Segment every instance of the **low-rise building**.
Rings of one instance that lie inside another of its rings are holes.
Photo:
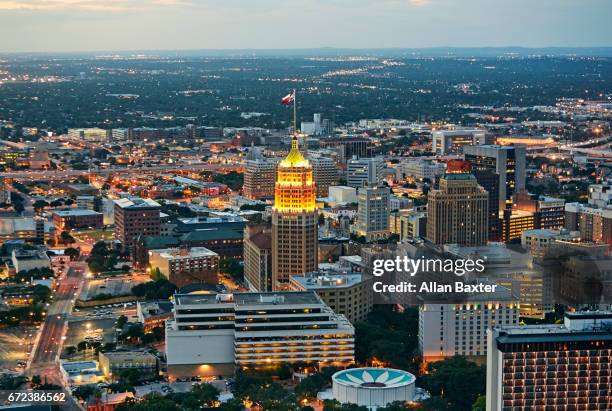
[[[155,301],[137,301],[137,315],[139,322],[143,324],[144,333],[150,332],[155,328],[160,327],[165,328],[165,322],[172,317],[172,302],[165,300],[159,300]]]
[[[57,234],[75,229],[101,229],[103,226],[103,214],[89,209],[73,209],[69,210],[55,211],[52,215],[52,220]]]
[[[194,247],[192,248],[171,248],[159,250],[154,250],[149,252],[149,262],[152,272],[158,269],[161,274],[178,287],[182,287],[189,284],[198,283],[207,283],[214,284],[218,283],[219,258],[218,254],[204,247]]]
[[[11,258],[14,269],[16,273],[23,271],[29,271],[35,269],[46,268],[50,268],[51,264],[50,260],[46,252],[40,249],[26,250],[28,249],[14,249]]]
[[[159,362],[157,357],[151,353],[139,351],[118,351],[114,352],[99,352],[99,360],[100,368],[106,377],[113,379],[117,379],[120,375],[122,371],[134,369],[138,370],[144,378],[157,375],[159,368]]]
[[[79,361],[73,362],[61,361],[60,366],[60,372],[67,385],[82,385],[95,384],[104,381],[104,373],[99,370],[97,361]]]

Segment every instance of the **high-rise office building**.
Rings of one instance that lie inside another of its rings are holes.
[[[525,146],[510,146],[486,145],[484,146],[464,146],[463,150],[466,160],[472,164],[472,168],[476,170],[489,170],[499,175],[499,208],[500,212],[506,208],[511,204],[514,193],[525,189],[526,171],[526,150]]]
[[[477,183],[476,179],[470,172],[470,164],[462,161],[450,161],[447,166],[447,172],[440,180],[438,189],[432,190],[428,193],[427,218],[427,237],[433,244],[455,244],[472,246],[486,245],[488,237],[488,193]]]
[[[347,186],[358,188],[368,185],[373,186],[377,185],[382,177],[382,173],[384,166],[383,158],[359,158],[355,157],[347,162]]]
[[[327,197],[329,193],[329,187],[336,184],[338,180],[338,168],[335,162],[331,158],[325,157],[312,157],[308,160],[311,162],[313,170],[313,177],[316,184],[317,193],[317,197]]]
[[[114,201],[114,210],[115,238],[121,242],[122,251],[131,253],[134,245],[134,241],[138,235],[152,236],[156,236],[160,235],[160,204],[150,199],[146,199],[135,197],[130,198],[125,198]]]
[[[235,368],[264,368],[286,364],[303,364],[320,367],[332,366],[345,367],[354,362],[354,328],[344,316],[336,314],[313,291],[303,292],[212,294],[179,294],[174,297],[173,319],[166,323],[166,353],[168,373],[171,379],[196,376],[234,375]]]
[[[486,403],[486,411],[569,410],[609,410],[612,403],[610,365],[612,354],[612,312],[577,312],[566,314],[563,325],[552,324],[509,326],[496,327],[488,332],[487,356]]]
[[[247,285],[250,290],[259,292],[272,291],[272,236],[268,226],[254,226],[246,225],[244,232],[244,278]]]
[[[265,159],[261,159],[247,160],[245,163],[244,173],[243,194],[247,198],[256,200],[263,199],[270,199],[274,197],[274,188],[276,169],[276,162],[271,159]]]
[[[312,167],[309,161],[305,159],[299,149],[297,137],[293,137],[292,142],[292,147],[286,158],[280,162],[275,187],[275,198],[272,215],[273,290],[287,288],[291,275],[300,275],[317,270],[318,254],[318,214],[316,208],[316,185],[314,181]]]
[[[355,227],[355,233],[360,236],[364,236],[367,242],[380,239],[388,238],[390,234],[389,224],[390,208],[390,189],[387,187],[362,187],[358,189],[358,208],[357,221]]]
[[[483,169],[479,170],[472,169],[472,174],[474,174],[479,185],[483,187],[489,194],[488,207],[489,241],[493,241],[496,242],[501,240],[501,229],[499,211],[499,175],[491,170]]]

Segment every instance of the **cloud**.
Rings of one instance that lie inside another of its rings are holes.
[[[90,12],[119,12],[139,10],[156,7],[183,5],[192,4],[188,1],[184,0],[106,0],[102,1],[94,0],[0,0],[0,10],[50,11],[74,10]]]

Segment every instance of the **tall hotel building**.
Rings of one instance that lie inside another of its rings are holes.
[[[486,411],[568,410],[612,410],[612,378],[611,373],[612,345],[612,312],[577,312],[566,314],[563,326],[549,324],[521,326],[503,326],[490,330],[488,334]]]
[[[192,376],[233,375],[236,368],[263,368],[285,364],[308,364],[314,366],[348,366],[354,362],[354,328],[344,316],[336,314],[313,291],[303,292],[213,294],[177,294],[174,300],[174,319],[166,322],[166,352],[168,372],[171,379]]]
[[[468,246],[475,246],[486,245],[488,238],[488,193],[477,183],[476,179],[470,172],[470,164],[462,161],[449,161],[446,174],[440,180],[439,189],[430,191],[428,197],[427,237],[433,244],[456,244]]]
[[[315,203],[316,195],[316,185],[313,180],[313,171],[309,161],[305,159],[299,149],[297,137],[293,137],[292,146],[287,157],[279,163],[275,189],[275,199],[272,214],[272,261],[273,289],[287,289],[291,275],[301,275],[317,270],[318,246],[318,216]]]

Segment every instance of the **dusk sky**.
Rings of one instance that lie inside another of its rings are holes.
[[[612,46],[612,0],[265,0],[0,0],[0,52],[39,51],[153,50],[160,49],[305,48],[332,47],[365,48],[457,46],[519,46],[534,47],[557,46]]]

